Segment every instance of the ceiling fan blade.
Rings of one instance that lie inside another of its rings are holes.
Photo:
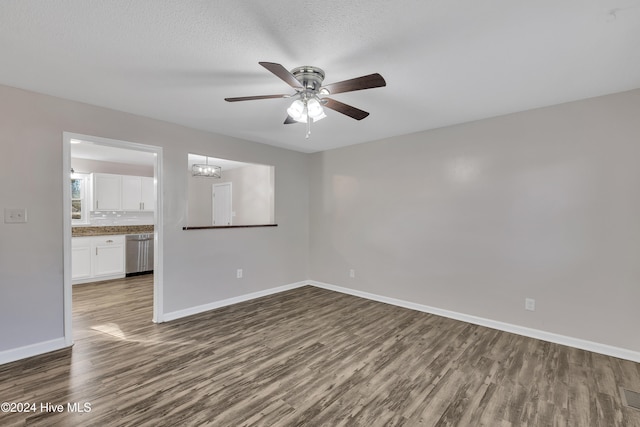
[[[331,94],[335,94],[340,93],[360,90],[386,86],[386,82],[380,74],[376,73],[359,77],[327,85],[320,88],[327,90]]]
[[[357,120],[361,120],[367,117],[369,114],[368,112],[361,110],[357,108],[329,98],[323,98],[322,100],[323,105],[328,108],[338,112],[344,114]]]
[[[283,94],[279,94],[277,95],[267,95],[255,96],[237,97],[225,98],[225,101],[232,102],[242,101],[255,100],[265,99],[282,98],[287,98],[291,96],[292,95]]]
[[[276,63],[266,62],[259,62],[260,66],[261,65],[278,77],[292,87],[296,89],[304,89],[304,86],[297,80],[293,74],[292,74],[285,68],[280,64]]]
[[[292,117],[288,115],[284,122],[284,124],[289,124],[298,123],[297,121],[292,118]]]

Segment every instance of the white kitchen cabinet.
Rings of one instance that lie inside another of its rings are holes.
[[[154,179],[149,177],[131,176],[122,176],[122,210],[129,211],[153,211],[155,206]]]
[[[156,202],[155,191],[154,178],[150,177],[141,177],[141,193],[142,211],[154,211]]]
[[[125,235],[110,235],[106,236],[94,237],[92,242],[93,246],[93,263],[92,276],[95,278],[103,278],[106,276],[123,276],[125,273]]]
[[[141,210],[141,177],[135,176],[122,176],[122,210]]]
[[[72,283],[74,284],[120,278],[125,276],[125,235],[107,235],[105,236],[83,237],[76,237],[72,238]]]
[[[93,210],[121,210],[122,188],[122,175],[94,173],[92,174],[93,186]]]
[[[91,253],[91,237],[77,237],[72,239],[72,280],[75,281],[83,279],[87,279],[91,277],[91,266],[92,260]]]

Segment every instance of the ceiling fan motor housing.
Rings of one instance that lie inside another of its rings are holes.
[[[317,67],[311,66],[301,66],[291,70],[291,74],[303,85],[305,89],[313,92],[317,92],[319,91],[325,76],[325,74],[323,70]]]

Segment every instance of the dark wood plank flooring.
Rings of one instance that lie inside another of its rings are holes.
[[[152,284],[151,275],[73,287],[75,347],[0,366],[0,402],[37,402],[37,413],[0,413],[0,425],[59,426],[197,426],[341,426],[640,426],[640,411],[622,406],[619,387],[640,391],[640,364],[524,337],[312,287],[305,287],[163,324],[152,324]],[[64,404],[63,413],[40,412],[40,403]],[[69,412],[68,403],[90,404],[90,412]]]

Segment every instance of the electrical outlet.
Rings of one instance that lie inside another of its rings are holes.
[[[242,278],[243,276],[243,270],[241,269],[237,269],[237,275],[236,275],[238,279]]]
[[[4,208],[4,223],[27,223],[27,213],[26,208]]]
[[[355,278],[355,271],[354,269],[350,269],[349,273],[349,277],[351,278]]]
[[[535,299],[529,298],[525,298],[525,309],[531,311],[535,311]]]

